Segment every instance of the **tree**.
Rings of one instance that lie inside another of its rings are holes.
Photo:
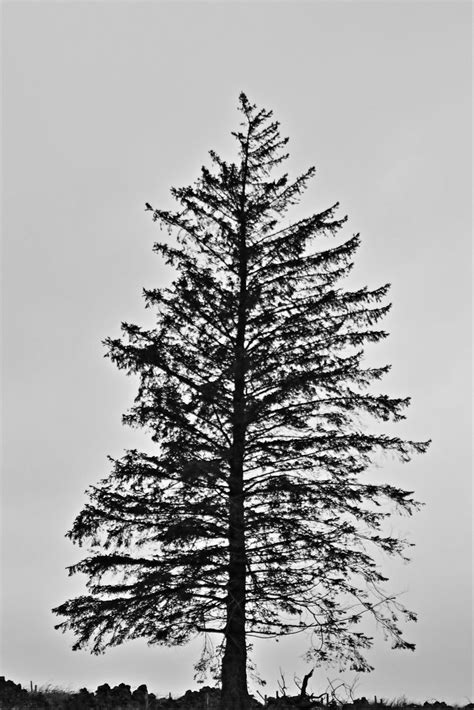
[[[68,570],[87,574],[89,594],[68,601],[52,611],[67,618],[55,627],[76,633],[75,649],[89,645],[96,654],[127,639],[144,638],[151,644],[183,644],[198,633],[219,635],[222,709],[241,710],[248,707],[247,652],[251,637],[272,637],[307,631],[313,635],[307,658],[322,664],[334,657],[360,671],[371,670],[362,653],[373,640],[355,627],[364,614],[372,614],[397,648],[414,648],[402,636],[399,620],[416,616],[380,588],[385,579],[372,556],[375,549],[403,557],[407,542],[383,532],[390,503],[409,514],[418,507],[411,494],[392,485],[367,483],[362,478],[377,452],[392,452],[404,461],[429,445],[370,430],[368,420],[399,421],[409,401],[369,391],[390,367],[363,367],[364,344],[377,342],[387,335],[375,326],[391,308],[385,301],[389,286],[351,290],[336,286],[349,273],[359,242],[358,234],[323,249],[320,243],[338,233],[347,218],[336,218],[337,205],[292,223],[282,220],[315,173],[312,167],[293,181],[280,172],[288,138],[282,138],[271,111],[257,109],[242,93],[238,105],[244,119],[234,136],[238,145],[238,160],[229,164],[211,150],[212,163],[192,186],[170,190],[180,206],[175,212],[151,208],[153,219],[176,237],[153,247],[177,272],[171,287],[143,291],[147,306],[157,310],[156,328],[148,330],[123,322],[123,338],[105,340],[109,356],[120,369],[140,377],[134,407],[122,418],[126,424],[147,429],[155,446],[152,453],[130,450],[113,463],[112,473],[89,491],[90,498],[67,535],[76,543],[89,545],[89,556]]]

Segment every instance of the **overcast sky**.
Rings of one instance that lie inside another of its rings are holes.
[[[470,311],[471,3],[452,0],[448,2],[273,2],[23,2],[3,1],[2,364],[3,368],[1,673],[17,682],[95,688],[99,682],[145,684],[160,695],[195,687],[192,667],[201,643],[182,649],[166,649],[135,641],[99,657],[70,650],[72,639],[53,630],[51,608],[84,590],[82,578],[68,579],[65,568],[81,556],[64,535],[86,500],[84,490],[109,473],[106,455],[120,456],[123,448],[142,445],[145,436],[121,426],[121,415],[131,404],[136,384],[104,358],[103,338],[118,335],[121,321],[149,324],[140,289],[160,285],[169,277],[150,248],[159,233],[144,210],[145,200],[163,208],[172,206],[168,188],[193,182],[211,147],[232,160],[235,147],[229,132],[238,127],[237,98],[241,89],[260,106],[273,109],[284,135],[290,135],[290,175],[315,163],[318,172],[301,205],[309,213],[340,200],[342,213],[350,215],[346,233],[361,232],[363,243],[356,262],[355,281],[374,287],[391,281],[393,310],[385,324],[391,338],[369,352],[373,362],[394,364],[384,389],[391,394],[414,398],[405,423],[392,427],[398,435],[434,440],[428,454],[404,466],[388,461],[373,475],[411,490],[427,505],[413,518],[394,518],[392,528],[416,542],[411,565],[390,564],[390,590],[404,592],[403,602],[420,614],[419,624],[406,628],[406,636],[418,644],[415,653],[392,651],[379,636],[370,657],[377,670],[360,678],[357,695],[474,701],[472,685],[472,541]],[[281,666],[291,691],[293,675],[306,673],[304,638],[257,646],[258,666],[271,694]],[[336,670],[317,670],[309,689],[321,693]]]

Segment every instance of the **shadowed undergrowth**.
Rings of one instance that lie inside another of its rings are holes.
[[[132,691],[131,686],[121,683],[113,688],[106,683],[97,687],[96,692],[91,692],[84,688],[76,692],[69,691],[49,686],[30,692],[10,680],[0,677],[0,709],[13,710],[27,708],[31,710],[41,710],[49,708],[57,710],[215,710],[219,707],[220,689],[205,686],[196,691],[189,690],[180,698],[163,697],[159,699],[154,693],[149,693],[146,685],[141,685]],[[466,709],[474,708],[474,703],[470,702],[463,706],[457,705],[449,705],[443,701],[431,700],[422,704],[412,703],[403,696],[393,701],[381,699],[375,702],[370,702],[364,697],[345,702],[327,697],[318,700],[313,696],[292,696],[284,695],[278,698],[278,692],[276,697],[262,697],[261,701],[252,698],[249,709],[264,708],[279,710],[322,708],[338,708],[342,710],[385,710],[389,709],[402,710],[431,709],[435,710]]]

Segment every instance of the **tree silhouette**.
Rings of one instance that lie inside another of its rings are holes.
[[[363,654],[373,640],[356,627],[363,615],[372,614],[397,648],[414,648],[402,636],[399,620],[416,617],[380,587],[385,579],[374,560],[373,550],[403,556],[407,543],[383,531],[390,503],[409,513],[418,507],[411,494],[394,486],[369,483],[361,478],[378,452],[392,452],[405,461],[428,446],[369,429],[370,420],[399,421],[409,401],[369,391],[390,367],[363,367],[363,345],[377,342],[387,335],[375,326],[391,307],[384,301],[389,288],[345,290],[337,286],[350,270],[359,242],[358,234],[322,250],[321,243],[338,232],[347,218],[336,218],[337,205],[292,223],[283,218],[315,174],[313,167],[293,181],[277,170],[286,158],[287,138],[282,138],[271,111],[258,109],[241,93],[238,105],[244,119],[234,136],[238,145],[238,160],[229,164],[211,150],[212,163],[192,186],[170,190],[181,207],[174,212],[151,208],[153,217],[175,237],[153,247],[177,272],[171,287],[143,291],[147,306],[157,310],[156,328],[148,330],[124,322],[122,339],[106,339],[108,355],[121,370],[139,375],[138,395],[123,422],[148,430],[155,445],[153,454],[130,450],[113,463],[112,473],[89,491],[89,500],[67,534],[75,543],[88,543],[90,555],[68,570],[87,574],[89,594],[68,601],[53,610],[67,619],[55,627],[76,633],[75,649],[88,645],[97,653],[132,638],[146,638],[150,644],[184,644],[197,634],[216,634],[219,640],[223,710],[242,710],[248,707],[247,652],[251,637],[277,637],[304,631],[312,633],[308,656],[315,664],[329,662],[333,657],[359,671],[371,670]]]

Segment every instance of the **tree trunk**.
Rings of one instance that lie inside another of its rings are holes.
[[[244,397],[245,363],[241,352],[236,361],[236,370],[234,400],[233,452],[230,462],[229,493],[229,526],[228,530],[229,554],[227,601],[227,615],[225,631],[225,648],[222,665],[221,710],[248,710],[248,695],[246,675],[246,634],[245,630],[246,574],[245,527],[243,484],[243,465],[245,442]]]
[[[229,535],[230,551],[227,608],[227,619],[225,631],[225,649],[222,664],[221,710],[248,710],[248,694],[246,674],[247,657],[246,646],[245,621],[246,574],[245,563],[245,548],[243,522],[243,496],[235,493],[235,487],[230,502],[230,520]],[[238,485],[238,477],[234,476],[234,484]]]
[[[235,376],[233,402],[233,441],[232,452],[229,463],[230,467],[229,486],[229,524],[228,528],[229,556],[227,595],[227,616],[225,630],[225,649],[222,664],[221,710],[248,710],[248,695],[246,675],[246,634],[245,627],[246,617],[245,613],[246,593],[246,559],[243,476],[246,426],[245,421],[245,370],[246,366],[244,345],[245,329],[245,261],[241,286],[241,298],[239,310],[239,320],[235,359]]]
[[[246,215],[245,211],[247,168],[250,128],[249,129],[243,166],[243,183],[240,206],[239,255],[239,297],[237,331],[234,354],[235,360],[233,406],[233,442],[230,460],[229,493],[229,525],[228,530],[229,556],[227,600],[227,616],[225,630],[225,647],[222,666],[221,710],[248,710],[249,706],[246,671],[247,661],[245,604],[246,600],[246,560],[243,477],[246,428],[245,415],[245,382],[246,366],[245,335],[247,315],[247,270]]]

